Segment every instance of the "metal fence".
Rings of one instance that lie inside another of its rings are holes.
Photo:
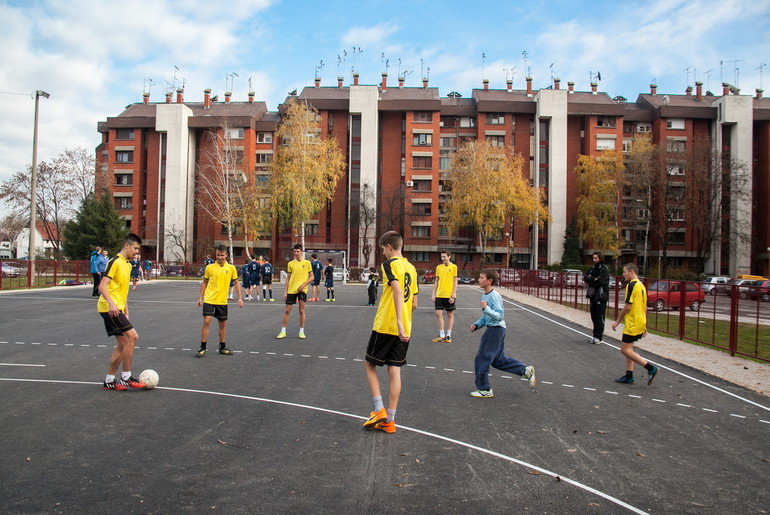
[[[721,286],[706,292],[698,282],[673,280],[641,279],[648,291],[648,330],[721,350],[736,356],[747,357],[770,363],[770,291],[765,287],[754,284]],[[589,312],[589,306],[582,274],[504,268],[499,270],[502,286],[512,290]],[[625,301],[622,275],[612,278],[606,316],[608,320],[616,319]]]

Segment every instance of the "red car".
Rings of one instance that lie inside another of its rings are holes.
[[[669,307],[675,309],[680,309],[682,302],[682,293],[681,288],[683,285],[685,289],[684,296],[684,305],[689,307],[692,311],[698,311],[705,298],[705,293],[700,287],[698,283],[691,282],[669,281],[657,281],[647,288],[647,292],[648,296],[647,305],[657,311],[661,311]]]
[[[435,275],[435,269],[428,269],[430,270],[426,270],[422,277],[422,282],[427,284],[428,283],[434,283],[436,278]]]
[[[748,297],[753,300],[760,300],[764,302],[770,301],[770,280],[765,280],[763,281],[757,281],[755,285],[749,288],[747,292]]]

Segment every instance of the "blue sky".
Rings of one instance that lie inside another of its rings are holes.
[[[723,80],[738,85],[744,94],[753,95],[760,85],[770,91],[770,67],[758,70],[763,63],[770,64],[770,0],[665,0],[644,2],[564,0],[482,3],[452,1],[232,0],[224,2],[154,0],[98,1],[88,0],[14,1],[0,1],[0,113],[0,182],[31,163],[34,102],[31,93],[40,88],[52,94],[41,101],[39,159],[46,160],[73,146],[95,147],[100,141],[96,122],[118,114],[151,87],[151,101],[162,102],[165,89],[184,83],[187,101],[201,101],[206,87],[220,95],[232,88],[233,100],[246,100],[250,87],[274,111],[289,91],[311,85],[318,69],[324,85],[335,85],[340,74],[349,85],[354,67],[365,84],[378,84],[387,62],[390,84],[397,84],[398,70],[407,71],[406,86],[419,86],[424,74],[443,96],[454,90],[466,97],[487,78],[491,88],[504,88],[506,79],[513,78],[516,90],[525,88],[524,77],[530,73],[535,89],[549,87],[552,76],[575,82],[577,90],[589,90],[591,73],[601,72],[600,91],[634,100],[655,80],[659,93],[680,94],[697,80],[718,94]]]

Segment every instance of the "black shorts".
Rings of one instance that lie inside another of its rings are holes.
[[[250,285],[250,280],[248,275],[243,275],[242,280],[242,284],[243,288],[248,288]]]
[[[100,314],[104,320],[105,328],[108,336],[114,336],[122,334],[131,330],[133,326],[122,311],[121,311],[117,317],[112,317],[106,312],[100,312]]]
[[[643,337],[643,333],[638,335],[630,335],[623,333],[622,338],[622,342],[625,343],[634,343],[639,340]]]
[[[325,287],[328,288],[333,288],[333,279],[331,278],[329,278],[325,280]]]
[[[227,320],[228,316],[228,305],[215,305],[204,303],[202,310],[202,316],[207,317],[213,316],[219,320]]]
[[[372,331],[368,344],[365,359],[372,364],[379,366],[387,365],[400,367],[406,365],[406,357],[409,343],[401,341],[398,335],[385,334]]]
[[[456,307],[455,303],[450,303],[450,298],[439,298],[437,297],[435,301],[435,310],[455,311]]]
[[[266,285],[270,285],[272,282],[272,275],[262,276],[262,284]]]
[[[294,294],[287,294],[285,304],[288,305],[292,305],[296,304],[298,300],[303,302],[307,302],[307,292],[299,292]]]
[[[315,276],[312,283],[313,286],[319,286],[320,284],[321,279],[319,275],[317,278]]]

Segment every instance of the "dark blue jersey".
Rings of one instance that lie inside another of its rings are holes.
[[[264,263],[261,267],[261,274],[263,277],[268,276],[272,276],[274,272],[274,270],[272,264],[268,263]]]
[[[330,265],[326,267],[325,266],[324,273],[325,277],[328,281],[328,279],[333,279],[334,267]]]
[[[311,265],[314,277],[316,280],[320,280],[322,271],[323,270],[323,266],[320,261],[316,260],[315,260],[311,262]]]
[[[260,264],[256,261],[250,261],[246,266],[247,271],[250,277],[253,278],[258,278],[260,274],[260,268],[261,270]]]

